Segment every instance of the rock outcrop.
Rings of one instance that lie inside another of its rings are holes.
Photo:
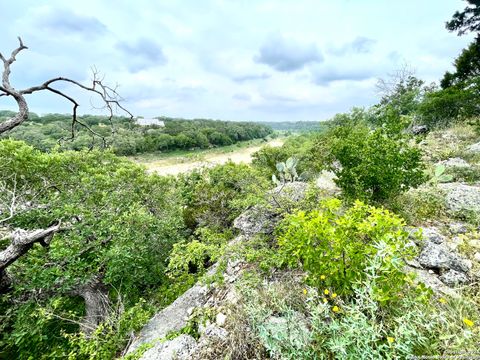
[[[421,229],[422,231],[423,242],[419,243],[420,249],[418,257],[413,261],[409,263],[408,270],[415,272],[419,280],[435,291],[451,295],[455,294],[451,288],[468,283],[471,279],[470,272],[472,268],[472,262],[462,256],[455,250],[457,246],[451,246],[449,239],[441,233],[439,229],[435,227],[426,227]]]
[[[468,151],[472,153],[476,154],[480,153],[480,142],[478,143],[476,143],[471,145],[467,148],[467,152]]]
[[[470,168],[471,166],[468,162],[461,158],[456,157],[454,158],[449,158],[449,159],[438,162],[437,165],[443,165],[448,168]]]
[[[238,260],[227,260],[227,267],[223,275],[225,287],[207,286],[200,281],[178,298],[170,305],[156,314],[144,327],[129,347],[127,353],[132,353],[142,345],[149,344],[154,345],[142,355],[141,360],[147,360],[160,359],[164,360],[177,359],[181,360],[192,358],[192,354],[200,351],[202,347],[208,346],[210,339],[226,337],[227,333],[223,326],[226,320],[226,315],[222,313],[216,315],[215,324],[208,324],[200,330],[202,336],[197,340],[187,335],[181,335],[171,340],[164,340],[167,334],[179,331],[187,325],[190,316],[194,308],[213,307],[220,308],[223,304],[234,302],[235,298],[235,290],[232,285],[243,271],[245,264]],[[294,182],[281,185],[271,191],[267,195],[267,203],[255,206],[247,210],[234,221],[234,227],[242,233],[230,243],[237,243],[241,241],[245,241],[258,234],[266,234],[271,233],[280,219],[280,210],[285,206],[302,200],[305,196],[308,184],[300,182]],[[216,271],[218,266],[214,265],[206,275],[213,275]]]
[[[465,212],[471,212],[480,213],[480,185],[469,185],[461,183],[446,183],[444,184],[439,184],[439,188],[446,193],[446,204],[447,208],[451,213],[455,214]]]

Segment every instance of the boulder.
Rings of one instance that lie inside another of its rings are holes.
[[[450,233],[454,234],[455,235],[459,234],[463,234],[467,233],[468,229],[466,224],[459,222],[453,222],[453,223],[448,224]]]
[[[443,165],[448,168],[470,168],[471,166],[468,162],[461,158],[456,157],[454,158],[449,158],[449,159],[438,162],[437,165]]]
[[[417,135],[424,134],[428,132],[428,127],[425,125],[416,125],[411,128],[411,132],[413,135]]]
[[[436,244],[440,244],[444,242],[445,238],[436,227],[423,227],[425,228],[421,228],[422,232],[422,237],[425,241],[429,241]]]
[[[199,284],[195,285],[178,298],[170,305],[158,313],[144,326],[135,340],[130,346],[127,353],[130,353],[136,350],[140,345],[152,342],[163,338],[170,332],[179,331],[187,324],[187,320],[192,308],[202,305],[205,302],[207,293],[207,287]]]
[[[472,153],[476,153],[474,154],[480,153],[480,142],[473,144],[468,147],[467,150],[468,151]]]
[[[327,195],[335,196],[336,195],[340,193],[340,188],[336,185],[335,181],[337,177],[333,172],[329,171],[323,170],[320,174],[316,181],[316,186]]]
[[[247,210],[234,220],[233,227],[241,231],[246,237],[250,237],[256,234],[268,234],[272,233],[275,227],[277,215],[276,212],[271,209],[269,209],[265,206],[260,205],[256,205],[251,208]]]
[[[451,287],[452,287],[464,284],[468,282],[469,280],[468,276],[465,273],[454,270],[450,270],[440,275],[440,280],[447,285]]]
[[[458,294],[452,289],[444,284],[435,273],[428,271],[429,270],[414,268],[416,267],[407,266],[406,271],[410,273],[414,273],[416,276],[416,281],[424,284],[435,292],[455,297],[458,297]]]
[[[463,212],[480,212],[480,186],[476,185],[468,185],[461,183],[446,183],[444,184],[439,184],[439,188],[446,193],[446,203],[447,209],[454,213]]]
[[[471,269],[471,263],[443,244],[436,244],[427,240],[417,259],[420,264],[425,268],[439,271],[454,270],[466,273]]]
[[[163,342],[157,342],[153,347],[149,349],[142,355],[141,360],[185,360],[190,359],[190,355],[192,351],[193,351],[197,344],[194,338],[188,335],[183,334],[173,339]]]
[[[247,210],[234,220],[233,226],[242,232],[246,237],[250,237],[256,234],[268,234],[272,233],[279,219],[279,212],[295,203],[304,199],[309,184],[302,182],[288,182],[278,186],[272,190],[267,195],[267,204],[262,204],[256,205]]]

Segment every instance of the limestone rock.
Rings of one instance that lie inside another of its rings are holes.
[[[423,283],[426,286],[434,291],[434,292],[456,297],[459,295],[452,289],[444,284],[435,273],[431,273],[427,270],[414,268],[407,265],[406,271],[410,273],[414,273],[416,276],[416,281]]]
[[[469,152],[474,153],[480,153],[480,142],[478,143],[477,143],[470,145],[467,149]]]
[[[424,134],[428,132],[428,127],[425,125],[416,125],[411,128],[411,131],[413,135],[417,135]]]
[[[443,165],[448,168],[470,168],[471,166],[468,162],[461,158],[456,157],[454,158],[450,158],[446,160],[441,161],[436,164],[440,165]]]
[[[279,219],[278,214],[279,209],[301,200],[304,198],[309,184],[302,182],[289,182],[276,187],[268,193],[268,205],[257,205],[247,210],[234,220],[233,226],[241,231],[245,236],[249,237],[258,234],[270,234],[274,229]]]
[[[270,234],[274,229],[276,224],[276,220],[277,214],[273,211],[264,206],[257,205],[242,213],[241,215],[234,220],[233,227],[241,231],[246,237],[252,236],[259,233],[264,234]]]
[[[341,190],[340,189],[336,184],[335,181],[337,178],[335,174],[333,172],[329,171],[323,170],[320,174],[316,181],[316,186],[322,191],[329,195],[333,196],[339,194]]]
[[[439,184],[440,189],[444,190],[446,193],[446,203],[447,207],[450,211],[455,213],[460,212],[472,212],[480,212],[480,186],[476,185],[468,185],[460,183],[448,183],[444,184]]]
[[[131,345],[128,350],[129,353],[137,349],[140,345],[164,338],[169,332],[181,330],[187,323],[187,319],[191,308],[201,305],[206,300],[207,288],[198,284],[188,290],[170,305],[155,315],[144,327],[136,339]]]
[[[436,244],[440,244],[444,242],[445,238],[436,227],[423,227],[425,228],[421,228],[422,232],[422,236],[424,240],[429,241]]]
[[[454,222],[449,224],[449,229],[451,233],[455,235],[460,234],[465,234],[468,230],[467,226],[463,223],[459,222]]]
[[[480,240],[476,239],[472,240],[471,240],[468,242],[469,246],[470,246],[476,249],[480,249]]]
[[[188,335],[183,334],[171,340],[163,342],[157,342],[154,347],[153,347],[148,350],[142,355],[141,360],[186,360],[190,358],[190,353],[193,351],[197,344],[194,338]]]
[[[465,273],[454,270],[449,270],[440,276],[440,280],[447,285],[452,287],[467,283],[469,280],[468,276]]]
[[[473,258],[475,261],[480,263],[480,252],[476,252],[473,257]]]
[[[303,200],[305,196],[306,192],[308,188],[308,184],[304,182],[288,182],[284,184],[278,186],[272,190],[268,194],[269,198],[271,198],[270,202],[273,207],[277,206],[283,202],[297,202]]]
[[[467,272],[470,270],[471,266],[467,260],[461,257],[443,244],[436,244],[427,240],[417,260],[424,267],[428,269],[441,270],[455,270],[463,272]]]

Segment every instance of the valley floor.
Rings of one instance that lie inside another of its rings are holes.
[[[141,157],[131,158],[132,160],[145,166],[149,172],[156,172],[161,175],[176,175],[182,173],[186,173],[198,168],[206,166],[209,167],[216,165],[223,164],[230,160],[236,163],[250,163],[252,158],[252,154],[259,150],[266,145],[274,147],[282,146],[285,140],[281,138],[277,138],[265,143],[259,143],[250,145],[242,148],[232,146],[225,148],[220,148],[213,150],[190,152],[177,155],[161,157],[160,159]]]

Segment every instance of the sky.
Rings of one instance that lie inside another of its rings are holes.
[[[466,2],[459,0],[206,0],[81,0],[20,0],[14,1],[0,0],[0,22],[2,29],[0,52],[7,55],[18,45],[16,37],[20,35],[29,49],[21,53],[12,67],[11,82],[18,89],[37,85],[52,77],[63,76],[88,84],[93,66],[102,74],[107,84],[117,85],[125,105],[134,115],[149,117],[159,116],[254,121],[321,121],[357,106],[375,105],[379,97],[375,84],[406,64],[422,79],[429,83],[440,79],[445,71],[452,69],[452,61],[471,40],[472,36],[459,37],[445,29],[444,24],[456,10],[464,9]],[[31,111],[41,114],[56,112],[67,113],[71,111],[71,104],[52,94],[37,94],[28,96]],[[80,103],[79,113],[98,113],[99,100],[77,89],[63,85],[58,88],[76,97]],[[16,109],[12,99],[0,98],[0,109]]]

